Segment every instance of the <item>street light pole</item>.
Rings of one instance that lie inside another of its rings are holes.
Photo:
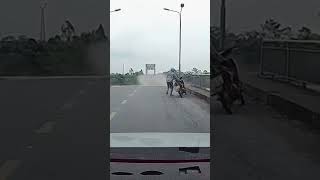
[[[111,13],[119,11],[121,11],[120,7],[119,9],[115,9],[115,10],[109,12]]]
[[[40,27],[41,25],[40,32],[40,41],[45,41],[46,39],[45,24],[45,9],[47,6],[47,2],[44,0],[42,1],[41,2],[41,7],[40,5],[41,13],[41,20],[40,25],[41,23]]]
[[[121,11],[121,8],[120,8],[110,11],[110,15],[111,14],[114,12]],[[122,69],[122,73],[124,76],[124,67],[125,69],[124,65],[125,67],[124,63]]]
[[[180,16],[180,30],[179,35],[180,33],[179,38],[179,77],[181,77],[181,36],[182,22],[182,18],[181,13],[182,15],[182,9],[184,6],[184,4],[181,4],[181,9],[179,14]]]
[[[220,47],[222,51],[224,49],[225,37],[226,32],[224,31],[226,31],[225,28],[226,17],[226,13],[225,0],[221,0],[221,5],[220,20],[220,28],[221,32]]]
[[[184,6],[184,5],[182,2],[180,6],[181,7],[180,12],[166,8],[163,9],[165,10],[175,12],[179,14],[180,25],[179,28],[179,78],[181,75],[181,37],[182,21],[182,10]]]

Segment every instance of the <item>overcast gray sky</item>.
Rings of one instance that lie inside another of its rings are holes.
[[[112,48],[111,61],[111,72],[122,72],[122,64],[125,63],[127,68],[131,66],[136,70],[143,69],[145,63],[156,63],[159,70],[167,70],[170,66],[178,67],[178,15],[174,13],[161,10],[164,7],[175,9],[179,9],[180,0],[111,0],[111,9],[121,7],[123,11],[111,15],[111,44]],[[236,32],[260,28],[259,24],[263,23],[267,18],[275,18],[283,24],[297,28],[303,26],[309,27],[314,31],[320,32],[320,16],[316,15],[320,12],[320,0],[227,0],[227,28]],[[188,70],[193,67],[197,67],[201,69],[208,69],[209,33],[209,19],[212,24],[219,24],[220,0],[184,0],[185,5],[183,19],[182,70]],[[46,13],[47,37],[59,33],[61,24],[67,19],[71,21],[79,32],[91,30],[95,28],[101,23],[105,26],[105,30],[108,31],[109,19],[108,13],[110,8],[108,0],[48,0],[48,5]],[[0,36],[11,34],[23,34],[37,38],[39,37],[40,23],[40,14],[39,5],[40,0],[0,0]],[[209,17],[209,3],[211,3],[211,20]]]
[[[47,37],[60,33],[60,28],[62,24],[67,18],[71,21],[75,27],[77,32],[90,31],[97,28],[99,24],[103,24],[106,30],[109,29],[109,4],[108,0],[47,0],[48,4],[46,11],[46,23]],[[40,31],[40,0],[0,0],[0,36],[4,36],[9,34],[16,35],[23,34],[38,39]]]
[[[316,32],[320,32],[320,17],[318,13],[320,12],[320,0],[226,0],[227,12],[227,28],[232,31],[238,32],[260,28],[259,25],[263,23],[267,18],[273,18],[277,20],[284,25],[289,26],[295,29],[299,28],[302,26],[306,26],[310,28]],[[219,23],[220,4],[221,0],[211,0],[211,14],[212,12],[211,24],[218,25]]]
[[[132,68],[137,71],[145,68],[145,64],[150,63],[154,63],[158,72],[168,71],[172,67],[178,69],[179,25],[179,15],[176,13],[162,10],[165,8],[180,10],[180,0],[111,0],[110,9],[122,8],[123,11],[112,13],[110,17],[111,61],[111,72],[122,72],[122,67],[125,63],[125,72]],[[181,67],[182,71],[190,70],[194,67],[203,70],[210,70],[209,54],[210,12],[210,0],[184,0],[185,6],[182,13],[182,44]]]

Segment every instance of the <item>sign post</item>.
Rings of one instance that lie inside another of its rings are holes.
[[[153,70],[154,72],[154,76],[156,73],[155,64],[146,64],[146,76],[148,74],[148,70]]]

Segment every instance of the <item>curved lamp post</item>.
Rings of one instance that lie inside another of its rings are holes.
[[[164,8],[164,10],[174,12],[179,14],[180,21],[180,25],[179,38],[179,78],[181,74],[181,20],[182,10],[184,6],[183,2],[182,4],[181,2],[180,9],[181,7],[180,12],[178,11],[173,10],[166,8]]]

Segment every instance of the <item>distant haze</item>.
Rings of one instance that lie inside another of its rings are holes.
[[[161,86],[166,86],[166,76],[163,74],[159,74],[151,76],[145,75],[140,75],[138,78],[138,80],[139,84],[144,85]]]

